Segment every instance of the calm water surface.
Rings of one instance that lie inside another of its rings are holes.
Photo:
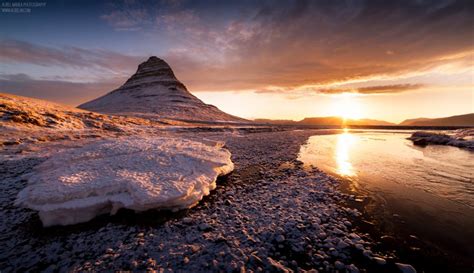
[[[354,188],[377,196],[384,200],[384,207],[392,213],[401,216],[405,225],[417,235],[437,244],[450,248],[474,258],[474,153],[459,149],[454,147],[433,145],[423,148],[415,146],[407,138],[413,132],[407,131],[345,131],[339,134],[312,136],[305,145],[301,147],[299,159],[307,165],[313,165],[329,173],[349,180]]]

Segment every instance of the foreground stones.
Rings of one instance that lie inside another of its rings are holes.
[[[33,211],[12,206],[16,193],[25,187],[26,182],[17,177],[42,161],[32,158],[26,158],[13,162],[2,162],[2,183],[0,187],[0,216],[3,220],[1,224],[0,265],[2,272],[55,270],[76,272],[129,270],[136,271],[154,270],[166,272],[265,272],[361,272],[369,265],[378,263],[372,257],[385,257],[373,250],[371,241],[368,236],[353,229],[352,220],[359,215],[359,211],[342,206],[343,201],[354,197],[341,193],[338,189],[339,183],[318,170],[305,168],[295,159],[301,145],[313,132],[294,132],[262,133],[243,135],[213,133],[197,136],[227,141],[226,148],[231,151],[235,169],[227,178],[217,182],[217,189],[195,207],[187,211],[170,215],[151,211],[135,214],[124,210],[112,217],[107,216],[82,225],[49,229],[42,229]]]

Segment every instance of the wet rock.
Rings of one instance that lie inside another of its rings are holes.
[[[418,139],[413,139],[413,144],[419,146],[424,147],[428,145],[428,141],[426,139],[422,138],[416,138]]]

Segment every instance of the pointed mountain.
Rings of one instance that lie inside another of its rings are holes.
[[[188,91],[184,84],[178,80],[170,66],[162,59],[152,56],[145,62],[141,63],[138,67],[137,72],[133,75],[120,87],[103,96],[78,106],[78,108],[84,109],[96,112],[113,114],[137,116],[148,118],[169,119],[188,121],[227,122],[248,122],[247,120],[228,114],[220,110],[216,107],[203,102]]]

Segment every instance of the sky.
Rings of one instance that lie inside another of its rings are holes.
[[[0,14],[0,91],[50,100],[75,106],[116,89],[135,72],[138,65],[152,55],[158,56],[170,64],[179,80],[195,95],[229,113],[246,118],[301,119],[308,117],[337,115],[352,118],[370,118],[398,122],[408,118],[425,117],[441,117],[474,112],[474,1],[435,0],[385,1],[371,0],[345,1],[323,0],[236,1],[134,0],[112,1],[3,1]]]

